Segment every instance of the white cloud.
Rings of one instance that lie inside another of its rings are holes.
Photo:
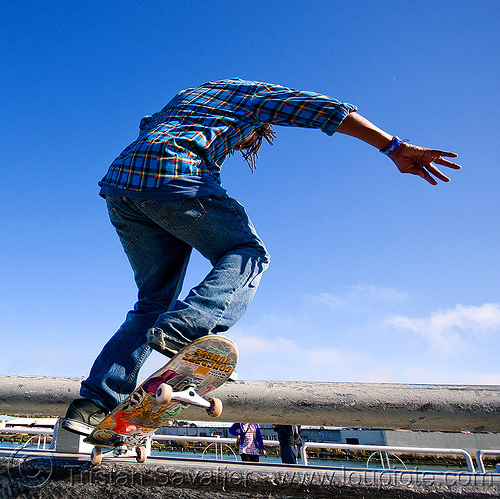
[[[334,367],[346,364],[346,357],[348,357],[350,363],[357,360],[355,359],[360,357],[357,354],[340,349],[326,348],[315,348],[311,349],[305,348],[303,355],[305,359],[310,364],[314,366],[330,366]]]
[[[398,329],[414,332],[427,340],[433,349],[449,354],[455,353],[468,348],[476,348],[475,342],[483,340],[490,332],[500,331],[500,304],[490,303],[480,306],[468,306],[458,305],[452,309],[432,313],[428,318],[412,318],[396,315],[389,317],[384,321],[385,325],[392,326]]]
[[[367,310],[383,304],[387,306],[397,304],[406,301],[409,296],[405,293],[397,290],[393,288],[389,288],[371,285],[360,285],[356,286],[352,286],[345,292],[341,294],[324,293],[320,293],[316,295],[308,295],[308,298],[314,303],[324,305],[330,308],[337,309]]]
[[[300,355],[300,347],[296,341],[287,339],[281,337],[273,338],[272,339],[264,337],[248,334],[243,334],[240,332],[232,335],[236,339],[240,350],[246,354],[273,355],[278,355],[295,356]]]
[[[264,331],[258,333],[254,327],[248,329],[236,326],[232,331],[231,337],[239,347],[240,357],[238,370],[242,379],[297,380],[314,380],[323,381],[344,379],[346,371],[350,372],[352,366],[361,360],[360,353],[334,348],[322,348],[312,344],[307,335],[298,340],[285,338],[281,336],[268,337]]]

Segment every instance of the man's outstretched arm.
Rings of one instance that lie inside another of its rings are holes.
[[[388,157],[394,162],[401,173],[410,173],[419,176],[423,178],[433,185],[438,184],[434,177],[447,183],[450,179],[440,171],[436,165],[445,166],[454,169],[460,169],[461,166],[445,159],[442,157],[457,157],[456,153],[426,148],[409,144],[403,142],[399,144],[396,138],[384,131],[356,112],[351,112],[343,121],[335,131],[355,137],[375,147],[381,151],[388,150]],[[398,145],[391,153],[391,146]]]

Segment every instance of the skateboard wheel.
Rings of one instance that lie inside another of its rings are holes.
[[[170,402],[172,395],[172,386],[169,385],[165,383],[161,383],[157,389],[156,394],[156,401],[161,404],[165,404],[169,402]]]
[[[91,464],[95,466],[101,464],[102,458],[102,451],[100,447],[94,447],[91,453]]]
[[[221,400],[217,398],[210,398],[209,400],[210,404],[210,408],[207,409],[207,414],[212,417],[219,417],[222,413],[223,409],[223,405]]]
[[[140,447],[136,447],[136,461],[139,463],[144,463],[146,460],[147,456],[146,452],[146,448],[143,446],[138,446]]]

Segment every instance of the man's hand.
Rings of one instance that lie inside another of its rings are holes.
[[[444,182],[448,182],[450,179],[440,171],[436,165],[444,166],[458,170],[461,166],[445,159],[442,157],[456,157],[457,153],[429,149],[405,143],[403,143],[388,157],[394,162],[401,173],[410,173],[419,176],[423,178],[433,185],[438,183],[431,175]]]
[[[444,182],[451,180],[441,172],[436,165],[440,165],[455,169],[461,169],[460,165],[451,162],[443,158],[443,156],[456,158],[457,154],[439,150],[433,150],[405,143],[403,143],[389,156],[402,173],[410,173],[419,176],[423,178],[433,185],[437,185],[437,182],[431,175]],[[356,112],[351,112],[342,122],[337,129],[338,132],[355,137],[375,147],[380,151],[386,149],[391,142],[392,136],[378,127]]]

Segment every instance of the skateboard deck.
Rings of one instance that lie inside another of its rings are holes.
[[[101,447],[114,449],[116,455],[125,454],[129,449],[136,448],[137,460],[142,463],[145,459],[145,450],[143,446],[150,435],[169,421],[178,417],[180,412],[190,405],[196,405],[205,408],[210,416],[218,417],[222,411],[222,402],[218,399],[207,399],[207,395],[214,389],[222,385],[234,371],[238,357],[237,345],[229,339],[218,335],[209,335],[200,338],[183,348],[165,365],[147,379],[124,401],[120,404],[99,423],[84,441],[95,446],[92,455],[92,464],[99,464],[101,459]]]

